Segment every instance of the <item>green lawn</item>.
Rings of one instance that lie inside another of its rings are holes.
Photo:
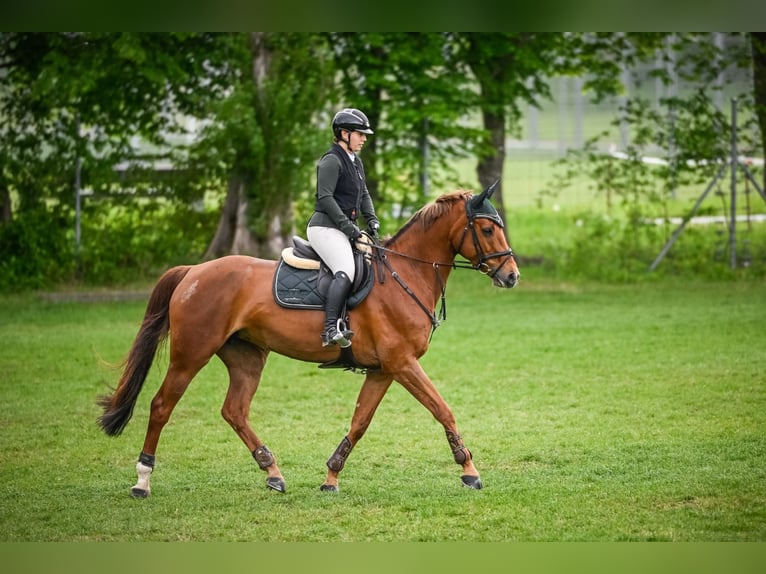
[[[127,351],[143,314],[144,302],[50,303],[28,295],[0,299],[0,481],[0,541],[766,541],[766,395],[762,338],[766,312],[764,282],[694,283],[669,282],[619,286],[557,283],[524,269],[521,286],[511,291],[495,290],[481,274],[455,270],[448,286],[448,320],[436,333],[423,365],[453,409],[485,484],[483,491],[463,489],[442,430],[426,410],[397,385],[390,388],[367,434],[348,459],[337,495],[319,492],[327,459],[347,430],[361,377],[351,373],[319,371],[315,366],[272,356],[252,408],[253,426],[275,453],[288,483],[286,495],[270,492],[249,453],[218,414],[227,387],[221,363],[211,362],[193,382],[162,436],[149,500],[134,500],[128,495],[147,421],[148,404],[163,374],[162,364],[152,370],[131,422],[121,438],[107,438],[97,427],[95,398],[118,380],[116,365]]]

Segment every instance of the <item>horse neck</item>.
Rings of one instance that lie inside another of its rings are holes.
[[[425,229],[416,224],[394,239],[387,247],[403,256],[394,256],[394,265],[398,273],[405,275],[408,281],[419,280],[422,285],[421,289],[431,290],[435,300],[441,293],[441,288],[445,285],[450,273],[456,255],[450,239],[450,230],[453,223],[447,219],[437,221]],[[441,278],[441,286],[435,279],[435,268]]]

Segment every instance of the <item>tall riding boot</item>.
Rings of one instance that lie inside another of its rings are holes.
[[[343,272],[339,271],[335,275],[329,287],[327,295],[325,307],[326,315],[324,329],[322,336],[322,340],[323,346],[337,344],[343,347],[347,347],[351,344],[350,340],[354,333],[352,331],[342,328],[340,315],[345,306],[347,297],[351,289],[352,284],[348,276]]]

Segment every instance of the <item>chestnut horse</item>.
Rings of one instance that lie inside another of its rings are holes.
[[[392,238],[373,247],[379,277],[369,295],[348,313],[349,325],[356,333],[351,348],[323,347],[320,336],[325,316],[321,310],[284,309],[275,302],[272,285],[277,262],[244,256],[228,256],[196,265],[174,267],[163,274],[150,295],[144,319],[126,359],[124,371],[113,394],[98,398],[104,411],[98,422],[107,435],[119,435],[129,420],[159,344],[169,335],[170,351],[167,374],[151,403],[148,427],[137,465],[138,482],[130,491],[135,498],[149,496],[150,477],[161,432],[192,379],[216,354],[228,368],[229,386],[221,413],[250,451],[259,467],[267,473],[266,486],[283,493],[286,486],[274,455],[249,425],[249,409],[270,351],[302,361],[327,364],[349,357],[366,371],[349,430],[327,462],[328,472],[320,490],[338,491],[338,477],[350,453],[366,431],[379,404],[394,379],[412,394],[443,426],[455,462],[462,467],[462,483],[469,488],[482,489],[479,473],[460,435],[454,415],[417,360],[427,351],[432,331],[440,323],[435,312],[452,268],[467,267],[486,273],[497,287],[512,288],[520,278],[516,262],[503,231],[503,223],[490,200],[494,185],[478,195],[462,190],[443,195],[417,212]],[[468,261],[454,261],[458,253]]]

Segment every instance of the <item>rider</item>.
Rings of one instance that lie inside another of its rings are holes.
[[[354,332],[342,328],[340,316],[353,283],[355,271],[352,243],[362,235],[357,223],[358,215],[363,215],[369,234],[376,237],[380,225],[366,184],[364,168],[360,157],[356,155],[362,148],[369,135],[373,134],[367,116],[356,108],[346,108],[336,113],[332,121],[334,144],[320,159],[317,166],[317,185],[315,210],[308,223],[307,234],[310,243],[334,275],[327,294],[324,329],[321,335],[323,346],[338,344],[342,347],[348,347]]]

